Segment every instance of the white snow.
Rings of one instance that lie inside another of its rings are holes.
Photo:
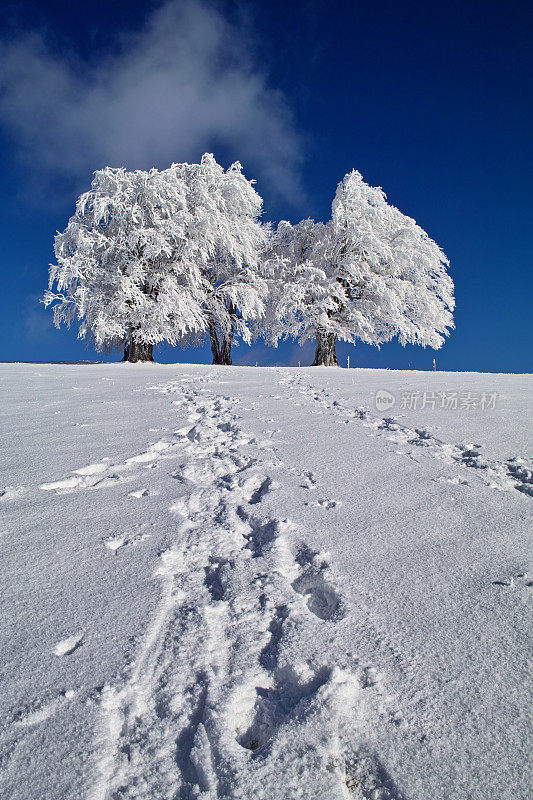
[[[2,595],[0,727],[0,795],[11,800],[201,800],[324,800],[373,798],[395,800],[526,800],[531,784],[530,610],[533,587],[531,516],[533,487],[531,415],[533,376],[352,370],[106,364],[94,365],[2,365],[0,484]],[[466,407],[400,407],[411,393],[460,393]],[[378,412],[373,399],[379,390],[393,394],[395,406]],[[497,392],[495,407],[480,408],[481,395]]]
[[[301,344],[310,339],[317,340],[316,362],[323,364],[337,363],[331,358],[336,338],[353,343],[358,340],[378,346],[398,335],[399,342],[440,348],[453,325],[453,282],[446,270],[449,262],[442,250],[414,220],[387,203],[383,189],[367,185],[359,172],[352,169],[338,185],[332,205],[331,219],[325,224],[306,219],[295,225],[282,220],[270,239],[266,257],[271,275],[266,317],[258,323],[264,337],[276,344],[280,338],[297,338]]]
[[[165,170],[133,171],[108,167],[95,171],[90,190],[79,197],[66,229],[55,236],[54,251],[57,263],[50,266],[49,287],[43,298],[45,305],[53,305],[55,326],[79,321],[79,337],[90,337],[97,349],[115,345],[152,345],[163,340],[173,344],[193,335],[200,341],[208,331],[212,345],[216,339],[221,347],[239,334],[247,342],[251,341],[250,323],[263,315],[268,288],[265,278],[264,252],[270,229],[260,221],[262,200],[250,181],[246,179],[238,161],[225,170],[206,152],[199,164],[175,163]]]
[[[79,633],[71,636],[61,641],[56,645],[54,649],[54,653],[58,656],[70,655],[72,653],[79,647],[82,642],[83,638],[83,633]]]

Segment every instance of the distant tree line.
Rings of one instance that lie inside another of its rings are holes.
[[[382,189],[367,185],[358,171],[349,172],[336,189],[330,221],[323,223],[307,219],[295,225],[283,220],[275,227],[261,220],[263,201],[237,161],[225,171],[209,153],[197,164],[174,164],[166,170],[135,171],[107,168],[95,172],[90,191],[80,196],[65,231],[55,236],[56,263],[52,265],[44,303],[53,307],[55,325],[78,323],[80,336],[93,342],[97,350],[123,348],[125,362],[153,361],[153,345],[162,342],[184,346],[201,344],[209,336],[214,364],[230,365],[232,346],[238,338],[248,343],[260,337],[273,346],[286,337],[317,341],[314,365],[337,365],[335,341],[363,342],[377,346],[397,336],[400,342],[439,348],[453,326],[453,283],[447,272],[449,262],[441,249],[416,222],[388,203]]]

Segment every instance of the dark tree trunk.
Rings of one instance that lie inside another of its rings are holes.
[[[319,329],[317,332],[317,346],[315,354],[315,358],[312,366],[339,366],[336,355],[335,348],[336,339],[334,333],[329,333]]]
[[[210,321],[209,326],[210,339],[213,358],[213,364],[220,365],[232,365],[231,350],[232,344],[231,337],[227,338],[222,335],[220,344],[215,324]]]
[[[142,342],[132,338],[130,338],[125,344],[123,362],[129,362],[133,363],[142,362],[153,362],[153,344]]]

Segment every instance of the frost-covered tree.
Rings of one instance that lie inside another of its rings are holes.
[[[97,349],[124,345],[124,361],[152,360],[153,344],[164,341],[171,344],[210,333],[212,343],[220,335],[225,356],[214,361],[231,364],[230,351],[234,334],[248,336],[247,321],[261,312],[266,286],[253,271],[259,269],[259,252],[265,247],[266,231],[259,221],[261,199],[236,162],[226,171],[207,153],[198,164],[174,164],[166,170],[134,171],[106,168],[96,172],[90,191],[81,196],[65,231],[55,236],[56,265],[52,265],[45,304],[53,304],[55,325],[79,320],[79,336],[91,338]]]
[[[79,337],[91,339],[98,350],[125,344],[124,360],[152,360],[153,345],[161,341],[176,342],[188,333],[202,330],[204,323],[202,312],[201,276],[194,260],[194,241],[190,234],[191,221],[187,206],[187,185],[174,171],[128,171],[108,168],[96,171],[90,190],[78,199],[75,212],[63,233],[57,233],[54,247],[57,263],[50,268],[49,290],[45,295],[44,304],[53,304],[55,325],[79,320]]]
[[[202,225],[205,247],[198,261],[202,277],[204,297],[202,307],[208,328],[214,364],[232,364],[231,349],[237,335],[247,342],[251,341],[250,323],[262,315],[268,288],[263,276],[264,270],[263,254],[268,240],[269,227],[260,223],[262,200],[250,181],[243,175],[241,165],[237,162],[225,171],[211,156],[205,155],[200,165],[189,165],[187,182],[191,189],[190,203]]]
[[[317,344],[314,365],[337,365],[335,342],[339,339],[353,343],[358,340],[378,346],[396,336],[402,344],[410,343],[439,348],[453,326],[453,283],[446,271],[449,262],[440,248],[415,221],[388,204],[381,188],[367,186],[359,172],[351,171],[339,185],[332,206],[332,218],[325,226],[309,220],[294,226],[281,222],[274,237],[269,260],[271,275],[275,277],[274,300],[269,309],[268,333],[273,342],[284,336],[298,336],[300,343],[316,336]]]
[[[268,276],[269,294],[265,318],[259,322],[258,331],[275,347],[280,339],[288,337],[298,338],[301,343],[315,336],[322,317],[336,308],[330,294],[336,290],[336,283],[327,267],[329,236],[329,226],[321,223],[315,223],[311,218],[294,225],[287,221],[281,221],[272,236],[265,257],[266,272]]]

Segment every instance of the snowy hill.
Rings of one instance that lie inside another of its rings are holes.
[[[182,365],[2,365],[0,514],[2,577],[0,795],[11,800],[172,800],[230,798],[244,800],[326,800],[368,798],[384,800],[518,800],[529,798],[531,737],[527,616],[532,600],[531,513],[533,501],[531,407],[533,376],[364,370],[233,368]]]

